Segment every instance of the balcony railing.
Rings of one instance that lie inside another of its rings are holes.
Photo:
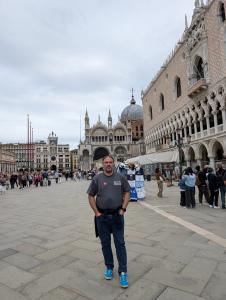
[[[217,132],[222,132],[223,130],[223,124],[219,125],[217,127]]]
[[[208,85],[205,78],[203,78],[201,79],[196,82],[189,88],[188,92],[188,96],[192,98],[202,91],[207,89]]]
[[[215,134],[215,128],[213,127],[214,128],[210,128],[210,134]]]

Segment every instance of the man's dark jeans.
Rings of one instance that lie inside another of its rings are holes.
[[[195,187],[190,187],[186,186],[185,195],[186,203],[186,207],[189,208],[192,206],[193,209],[196,205],[195,200]]]
[[[127,255],[125,246],[124,235],[124,217],[118,214],[112,215],[104,215],[104,214],[96,218],[99,237],[100,237],[105,264],[108,269],[114,269],[114,262],[112,250],[111,245],[111,233],[113,234],[114,242],[119,266],[118,267],[118,271],[119,273],[123,272],[127,272]]]
[[[210,190],[210,195],[209,204],[213,206],[218,206],[218,200],[219,194],[219,190]]]
[[[207,185],[202,185],[198,186],[199,193],[198,198],[199,196],[199,203],[202,203],[203,195],[205,196],[205,199],[208,204],[209,202],[209,193]]]
[[[222,207],[225,207],[225,200],[226,190],[226,186],[220,186],[220,191],[221,197]]]

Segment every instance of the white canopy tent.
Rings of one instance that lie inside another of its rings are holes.
[[[126,164],[133,163],[135,164],[138,163],[141,165],[152,164],[160,163],[175,162],[179,163],[179,154],[178,150],[172,150],[170,151],[158,152],[140,156],[134,157],[126,160],[125,162]]]

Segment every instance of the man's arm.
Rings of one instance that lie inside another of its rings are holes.
[[[88,197],[89,202],[90,206],[94,212],[96,217],[99,217],[101,214],[98,210],[96,206],[96,202],[95,197],[94,197],[89,194]]]
[[[125,208],[126,209],[130,200],[130,192],[125,192],[123,196],[123,199],[122,208]],[[123,215],[124,213],[125,212],[121,209],[119,212],[120,215]]]

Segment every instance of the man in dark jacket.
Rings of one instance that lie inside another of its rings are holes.
[[[205,166],[203,170],[204,171],[196,170],[198,171],[197,175],[198,179],[198,184],[199,196],[198,194],[199,199],[199,203],[202,204],[203,194],[205,197],[205,199],[208,204],[209,202],[209,193],[207,183],[207,171],[209,166]]]
[[[219,188],[217,180],[217,176],[213,173],[213,169],[211,168],[209,168],[208,171],[207,179],[208,181],[208,185],[210,192],[209,206],[212,208],[219,208],[218,206]]]
[[[218,163],[217,166],[217,173],[216,171],[217,180],[220,191],[221,197],[222,209],[225,209],[225,199],[226,189],[226,185],[224,183],[224,178],[223,180],[225,173],[226,175],[225,169],[223,168],[221,163]]]

